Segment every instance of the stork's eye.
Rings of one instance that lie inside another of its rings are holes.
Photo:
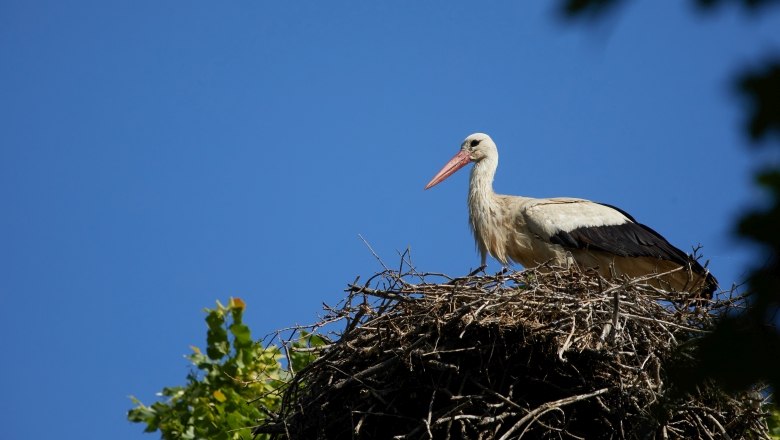
[[[470,147],[475,147],[479,144],[481,140],[475,139],[470,142]]]

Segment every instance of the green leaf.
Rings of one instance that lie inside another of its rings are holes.
[[[127,412],[128,421],[145,424],[145,432],[159,431],[163,440],[179,439],[239,439],[254,440],[249,429],[241,429],[258,424],[267,414],[258,409],[259,404],[271,412],[277,411],[281,402],[279,394],[273,392],[286,384],[280,379],[291,374],[284,370],[281,363],[283,356],[279,347],[272,345],[265,347],[251,339],[251,330],[240,321],[246,306],[239,298],[232,298],[226,307],[217,301],[217,309],[206,309],[207,343],[205,354],[193,346],[192,353],[186,356],[194,366],[186,377],[186,386],[165,387],[160,394],[162,399],[148,407],[135,397],[129,397],[134,407]],[[313,353],[292,353],[294,365],[304,365],[316,357]],[[319,337],[306,335],[295,344],[302,346],[315,346],[323,343]],[[269,437],[260,435],[256,440],[264,440]]]
[[[229,344],[227,331],[224,329],[225,321],[224,314],[217,310],[213,310],[206,316],[206,321],[208,325],[207,338],[207,353],[208,357],[214,360],[218,360],[229,354]]]
[[[243,324],[235,324],[230,326],[230,331],[233,335],[235,337],[234,344],[237,347],[247,347],[252,345],[251,334],[249,327]]]
[[[230,308],[234,323],[238,324],[242,323],[242,316],[246,306],[244,302],[239,298],[231,298],[229,302],[229,308]]]

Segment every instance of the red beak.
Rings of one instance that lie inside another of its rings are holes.
[[[462,150],[454,156],[432,179],[424,188],[426,190],[438,184],[467,164],[471,161],[468,151]]]

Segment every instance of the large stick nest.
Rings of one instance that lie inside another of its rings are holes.
[[[573,270],[550,268],[453,279],[437,274],[381,272],[364,284],[352,284],[341,307],[330,308],[322,323],[345,322],[345,326],[332,343],[323,348],[318,359],[298,372],[285,390],[281,412],[272,415],[256,432],[272,433],[276,438],[301,439],[421,439],[613,438],[617,439],[768,438],[758,390],[738,396],[724,394],[711,385],[698,386],[691,393],[678,393],[669,383],[670,365],[686,362],[686,348],[713,327],[716,317],[738,306],[735,298],[712,301],[686,302],[692,295],[664,292],[647,284],[647,279],[608,281],[598,276]]]

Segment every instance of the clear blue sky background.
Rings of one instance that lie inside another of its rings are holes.
[[[163,386],[184,383],[188,345],[204,345],[203,308],[236,295],[248,302],[247,320],[258,338],[280,327],[314,321],[323,302],[337,303],[346,283],[381,269],[357,235],[362,234],[389,264],[398,264],[397,252],[409,247],[418,269],[462,275],[479,263],[466,221],[467,171],[424,193],[423,186],[473,131],[490,133],[502,154],[495,190],[532,196],[579,196],[618,205],[686,251],[701,242],[712,269],[725,286],[742,280],[750,252],[730,234],[736,214],[759,199],[749,181],[756,164],[740,133],[742,109],[728,86],[735,69],[778,47],[779,14],[753,19],[730,9],[706,18],[694,13],[688,2],[633,2],[616,17],[594,27],[561,25],[549,2],[203,2],[133,2],[3,0],[0,7],[0,328],[4,337],[0,379],[2,438],[141,439],[142,427],[125,421],[131,393],[150,404]]]

